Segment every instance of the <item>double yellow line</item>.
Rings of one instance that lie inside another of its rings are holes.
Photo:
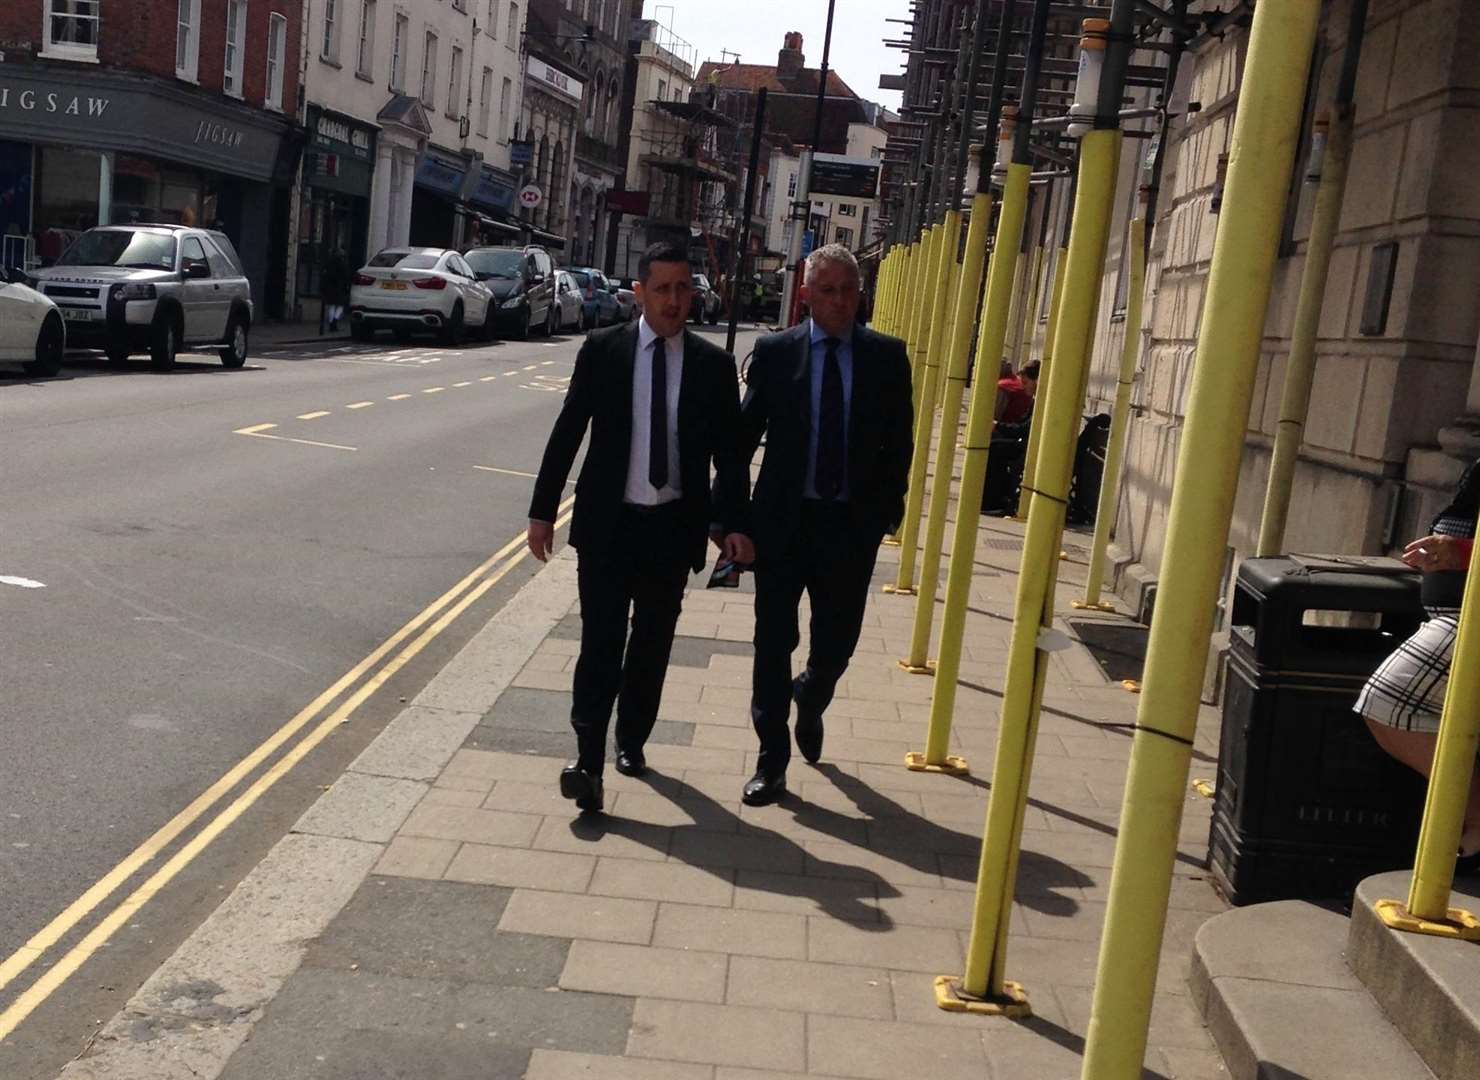
[[[0,1014],[0,1041],[6,1038],[151,899],[388,680],[529,555],[523,535],[505,545],[360,661],[107,873],[0,964],[0,991],[62,940],[127,881],[200,820],[218,802],[298,734],[354,684],[373,671],[361,684],[128,896]],[[573,496],[560,505],[556,529],[568,522]],[[380,662],[412,638],[384,664]]]

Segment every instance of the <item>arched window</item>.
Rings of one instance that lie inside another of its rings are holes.
[[[592,133],[593,122],[599,119],[596,113],[596,103],[602,99],[605,82],[604,71],[598,69],[595,78],[595,90],[593,94],[590,85],[586,88],[585,117],[585,127],[588,133]]]
[[[603,138],[607,133],[612,131],[613,118],[616,113],[618,93],[617,80],[614,78],[608,87],[608,92],[605,104],[604,114],[602,122]]]
[[[540,137],[536,170],[537,182],[544,186],[550,175],[549,145],[547,137],[542,133]]]
[[[563,141],[557,140],[554,146],[551,174],[551,181],[548,188],[553,201],[554,193],[562,191],[565,183],[565,153]],[[563,215],[561,208],[551,205],[551,220],[558,224]],[[569,202],[567,201],[564,212],[569,212]]]

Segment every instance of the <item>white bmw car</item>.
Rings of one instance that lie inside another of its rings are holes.
[[[31,287],[25,274],[18,270],[0,270],[0,362],[20,362],[28,375],[50,377],[59,374],[66,341],[64,324],[56,303]]]
[[[432,331],[445,344],[459,344],[469,327],[486,339],[491,339],[495,308],[489,288],[477,279],[472,269],[458,252],[446,249],[405,247],[384,249],[375,256],[353,276],[349,309],[352,337],[357,340],[369,340],[377,329],[389,329],[400,339],[415,331]]]

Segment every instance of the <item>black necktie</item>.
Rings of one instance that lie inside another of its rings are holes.
[[[826,351],[821,386],[818,421],[818,436],[814,480],[818,497],[825,500],[836,498],[842,492],[845,469],[845,406],[843,385],[837,350],[841,342],[836,338],[828,337],[823,340]]]
[[[649,479],[654,489],[662,489],[667,485],[669,477],[668,440],[667,377],[664,340],[660,337],[654,341],[651,376]]]

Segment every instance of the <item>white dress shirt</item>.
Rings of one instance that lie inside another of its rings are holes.
[[[653,344],[659,337],[644,316],[639,320],[638,337],[633,372],[632,413],[632,430],[624,501],[634,505],[655,506],[678,499],[682,494],[678,433],[678,406],[683,364],[683,333],[664,339],[666,370],[667,423],[669,480],[662,488],[654,488],[649,477]]]

